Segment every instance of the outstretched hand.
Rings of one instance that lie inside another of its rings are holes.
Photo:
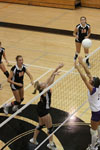
[[[60,63],[58,67],[59,69],[63,67],[65,65],[62,63],[61,64]]]

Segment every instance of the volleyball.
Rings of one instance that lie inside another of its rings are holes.
[[[89,39],[84,39],[82,42],[82,46],[85,48],[90,48],[92,45],[92,41]]]

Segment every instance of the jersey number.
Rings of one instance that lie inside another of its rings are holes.
[[[19,72],[19,77],[23,76],[24,74],[24,72]]]
[[[86,29],[82,29],[81,32],[82,33],[86,33]]]

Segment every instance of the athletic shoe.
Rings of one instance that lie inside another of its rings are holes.
[[[34,139],[32,138],[31,137],[30,141],[32,144],[36,145],[40,144],[36,141],[34,144]]]
[[[47,147],[52,150],[57,150],[57,148],[55,144],[56,143],[50,144],[51,143],[47,144]]]
[[[93,149],[91,145],[89,145],[87,149],[86,147],[86,150],[98,150],[98,146],[96,144],[94,148]]]
[[[3,106],[3,110],[6,115],[8,115],[9,107],[6,106],[6,104]]]
[[[12,111],[15,112],[18,110],[18,105],[15,105],[12,107]]]

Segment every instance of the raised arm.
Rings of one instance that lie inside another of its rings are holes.
[[[12,80],[13,76],[13,71],[10,71],[10,74],[7,80],[9,83],[22,87],[23,85],[20,83],[15,82]]]
[[[60,64],[53,72],[49,78],[47,79],[46,84],[48,86],[49,86],[54,82],[55,76],[59,74],[58,70],[62,68],[64,65],[65,64]]]
[[[26,73],[29,77],[31,81],[32,86],[34,84],[33,77],[27,69],[26,68]]]
[[[93,91],[93,87],[86,78],[84,74],[82,72],[79,66],[79,65],[76,64],[76,62],[74,63],[75,67],[79,73],[87,88],[88,88],[91,94]]]
[[[83,58],[81,57],[77,58],[79,59],[79,63],[81,64],[85,71],[89,79],[92,79],[92,76],[89,70],[83,61]]]

